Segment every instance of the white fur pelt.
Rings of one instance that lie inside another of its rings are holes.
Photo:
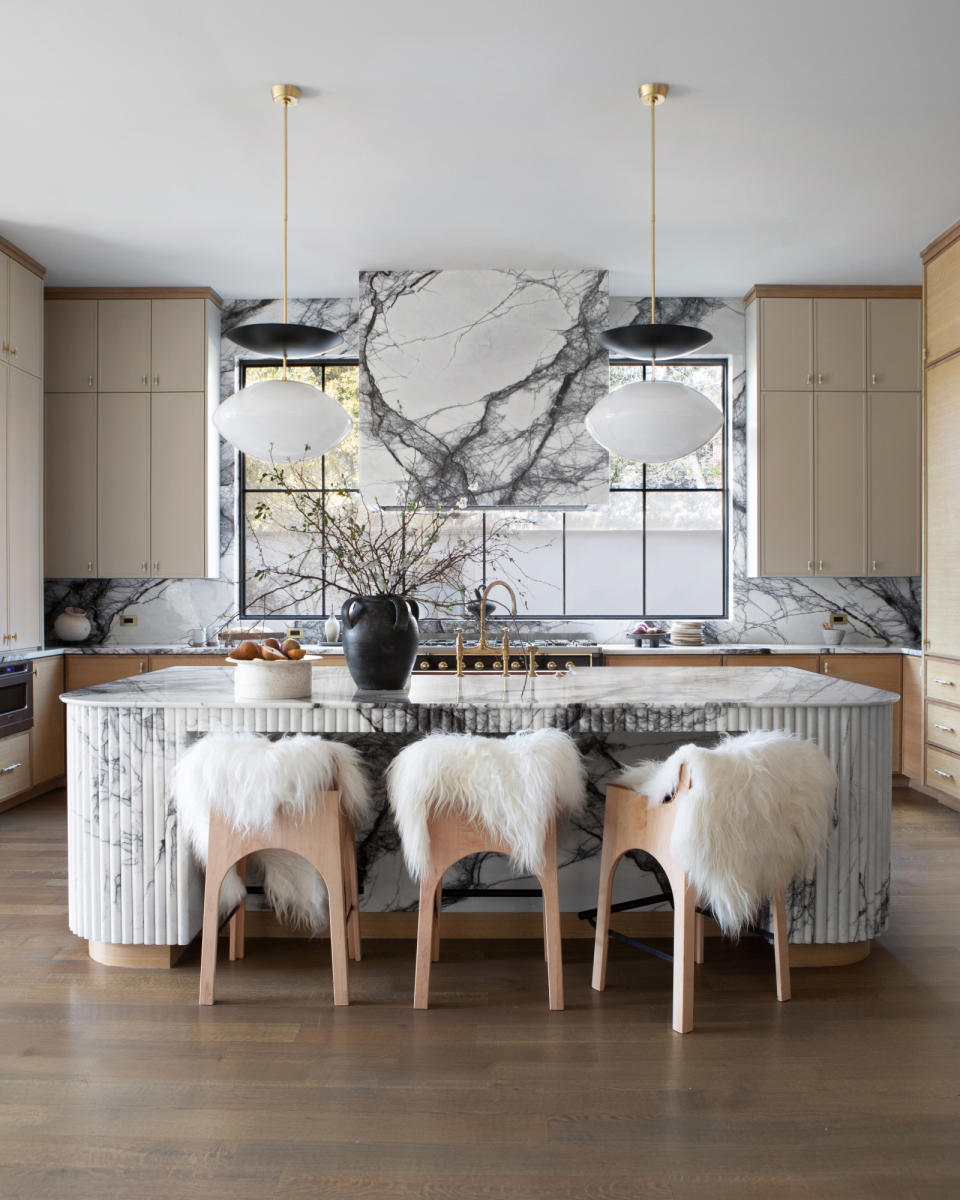
[[[714,750],[686,744],[662,763],[645,763],[625,773],[616,782],[648,796],[651,807],[671,801],[683,763],[690,771],[691,789],[676,798],[677,811],[669,848],[726,934],[735,934],[754,919],[760,906],[814,864],[828,838],[837,786],[836,772],[824,753],[813,743],[776,732],[756,731],[724,739]]]
[[[456,812],[512,846],[511,862],[524,873],[537,873],[543,869],[543,847],[547,829],[552,819],[581,812],[585,801],[585,766],[571,737],[559,730],[545,729],[515,734],[503,739],[469,735],[432,734],[404,749],[391,763],[387,773],[388,795],[401,838],[405,861],[412,876],[419,882],[426,873],[429,857],[428,817],[431,813]]]
[[[358,753],[353,748],[312,735],[298,735],[271,741],[261,735],[241,732],[206,736],[187,751],[176,768],[173,785],[180,825],[199,861],[206,866],[211,812],[215,810],[227,817],[236,829],[246,832],[268,830],[280,809],[302,819],[320,794],[339,788],[344,809],[354,822],[362,824],[371,813],[369,791]],[[281,850],[268,850],[249,856],[248,865],[262,870],[264,891],[278,918],[288,923],[303,926],[316,934],[328,925],[327,895],[320,873],[300,856]],[[220,914],[227,914],[246,898],[245,888],[235,867],[230,868],[220,889]]]

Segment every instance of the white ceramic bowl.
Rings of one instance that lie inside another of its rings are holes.
[[[310,697],[312,692],[312,660],[306,658],[299,660],[254,660],[248,661],[230,660],[235,666],[235,700],[262,700],[305,699]]]

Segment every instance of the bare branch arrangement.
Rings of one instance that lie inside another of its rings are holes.
[[[262,475],[262,486],[270,490],[247,516],[247,537],[255,545],[260,564],[251,576],[259,586],[247,607],[269,613],[295,604],[301,608],[325,588],[358,595],[404,595],[427,601],[436,609],[449,612],[461,606],[468,581],[478,582],[484,542],[475,514],[466,509],[466,501],[442,509],[423,504],[415,481],[411,480],[395,508],[370,507],[359,492],[345,490],[320,494],[305,474],[303,464],[272,464]],[[486,556],[500,568],[519,571],[507,534],[515,522],[487,515]]]

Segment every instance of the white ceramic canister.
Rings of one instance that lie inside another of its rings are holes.
[[[54,629],[57,636],[62,642],[79,642],[84,640],[89,636],[92,626],[84,610],[74,607],[66,607],[56,618],[54,622]]]
[[[324,625],[324,634],[326,642],[330,643],[334,643],[338,641],[340,634],[340,625],[338,620],[334,615],[330,615],[327,619]]]
[[[312,692],[312,664],[309,659],[296,660],[261,660],[239,661],[235,662],[235,700],[259,700],[308,699]]]

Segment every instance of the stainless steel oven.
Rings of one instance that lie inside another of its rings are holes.
[[[0,738],[33,728],[33,660],[17,660],[0,663]]]

